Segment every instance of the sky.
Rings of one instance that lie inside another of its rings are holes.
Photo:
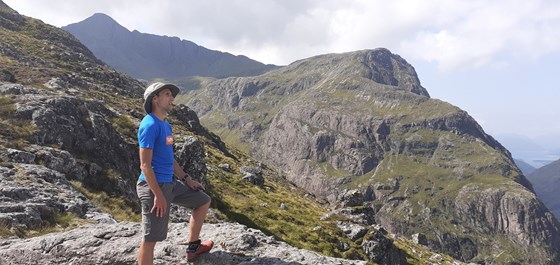
[[[551,0],[349,0],[97,0],[2,0],[21,14],[40,19],[44,22],[59,27],[84,20],[95,13],[105,13],[128,29],[150,34],[173,36],[192,41],[209,49],[243,55],[267,64],[286,65],[294,61],[321,54],[346,52],[383,47],[402,57],[415,67],[421,82],[433,98],[441,99],[461,108],[474,117],[487,133],[504,142],[518,143],[517,138],[536,142],[553,159],[560,157],[560,83],[560,1]],[[521,152],[507,146],[515,156]]]

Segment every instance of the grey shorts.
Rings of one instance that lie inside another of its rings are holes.
[[[142,223],[144,238],[144,242],[154,242],[163,241],[167,236],[170,208],[171,203],[177,204],[188,208],[195,209],[205,204],[210,201],[210,197],[202,191],[193,191],[185,185],[177,180],[173,180],[173,182],[165,183],[158,183],[167,201],[167,209],[163,217],[157,217],[151,210],[153,206],[154,198],[153,194],[146,181],[138,181],[137,186],[137,193],[141,203],[142,211]]]

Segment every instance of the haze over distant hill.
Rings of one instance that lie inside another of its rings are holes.
[[[100,59],[109,65],[134,77],[143,79],[164,78],[176,79],[191,76],[225,77],[232,76],[249,76],[261,74],[278,66],[266,65],[242,55],[237,56],[227,53],[208,49],[187,40],[182,40],[177,37],[160,36],[136,31],[130,31],[105,14],[97,13],[82,21],[62,27],[76,37]]]
[[[558,142],[555,138],[544,136],[534,139],[518,134],[497,134],[493,136],[498,140],[511,152],[513,157],[519,160],[521,160],[535,168],[539,168],[552,162],[559,158],[560,158],[560,148],[556,142]]]
[[[515,159],[514,160],[516,164],[523,173],[526,176],[532,173],[537,169],[523,160]]]
[[[554,215],[558,218],[560,218],[560,160],[557,160],[549,164],[538,169],[529,175],[528,174],[528,179],[532,182],[534,189],[538,196],[545,204]]]

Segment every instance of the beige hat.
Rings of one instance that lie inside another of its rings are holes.
[[[144,100],[145,98],[144,107],[146,113],[151,113],[152,111],[152,99],[157,93],[166,88],[170,89],[172,93],[173,97],[176,97],[179,92],[180,91],[178,87],[172,84],[165,84],[160,82],[156,82],[154,83],[153,83],[147,87],[144,93]]]

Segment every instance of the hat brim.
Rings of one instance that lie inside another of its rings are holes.
[[[173,97],[175,97],[179,94],[180,90],[177,86],[171,84],[167,84],[159,88],[152,92],[144,102],[144,109],[148,114],[152,112],[152,98],[158,93],[164,89],[170,89],[170,90],[172,93]]]

